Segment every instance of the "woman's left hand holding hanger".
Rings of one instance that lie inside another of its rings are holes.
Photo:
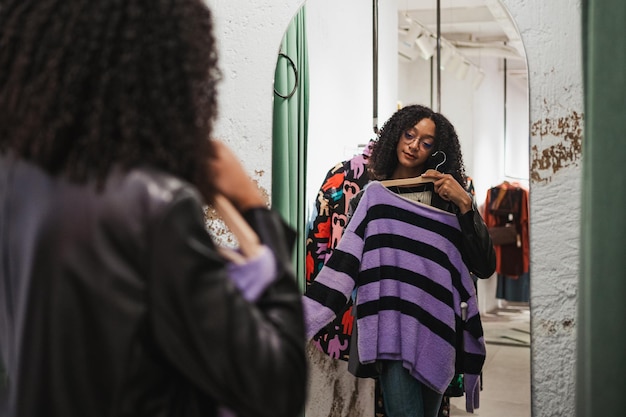
[[[459,207],[461,214],[464,214],[472,208],[472,202],[471,198],[461,185],[452,175],[439,172],[433,169],[430,169],[421,175],[424,178],[433,180],[434,184],[434,191],[443,199],[453,203]]]

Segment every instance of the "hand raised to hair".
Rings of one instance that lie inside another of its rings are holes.
[[[222,195],[228,199],[240,212],[257,207],[267,207],[266,203],[263,198],[260,191],[257,186],[248,175],[240,161],[231,149],[224,142],[217,140],[212,140],[212,145],[214,149],[214,157],[210,158],[209,165],[210,171],[213,176],[213,185],[217,193]]]
[[[430,168],[429,170],[422,174],[423,178],[434,180],[434,189],[437,194],[446,201],[450,201],[459,207],[461,214],[464,214],[472,208],[472,200],[468,194],[457,180],[450,174],[445,174]]]

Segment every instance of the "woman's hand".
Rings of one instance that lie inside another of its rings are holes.
[[[214,155],[209,162],[210,171],[213,176],[213,185],[217,193],[222,195],[226,198],[241,212],[257,207],[268,207],[262,196],[260,191],[257,186],[248,175],[237,157],[231,149],[225,144],[218,140],[212,140],[212,144],[214,151]]]
[[[469,195],[452,175],[439,172],[433,169],[429,169],[421,176],[434,181],[434,191],[443,199],[453,203],[459,207],[461,214],[464,214],[472,208],[472,201]]]

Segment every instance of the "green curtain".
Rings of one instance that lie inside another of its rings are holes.
[[[584,129],[581,236],[581,268],[579,288],[579,309],[577,347],[577,417],[592,417],[624,414],[624,407],[621,402],[626,390],[626,175],[622,170],[626,165],[626,3],[622,0],[583,0],[583,50],[585,125]]]
[[[305,281],[305,243],[304,239],[306,223],[305,214],[305,189],[309,94],[308,93],[308,64],[305,22],[305,7],[303,5],[290,24],[283,38],[276,66],[274,84],[272,167],[272,207],[279,212],[296,231],[298,235],[294,252],[294,263],[300,288],[304,291]]]

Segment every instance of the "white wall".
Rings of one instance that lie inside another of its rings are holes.
[[[327,171],[337,163],[353,156],[359,144],[365,144],[374,137],[373,54],[372,15],[372,4],[359,0],[347,0],[339,2],[332,0],[317,0],[308,2],[306,12],[308,37],[310,81],[310,101],[307,194],[307,200],[313,202]],[[378,120],[385,121],[396,109],[397,61],[395,50],[388,46],[395,43],[396,7],[390,2],[381,2],[379,9],[379,18],[381,25],[379,32],[379,67]]]
[[[571,137],[580,139],[580,119],[575,117],[582,114],[581,19],[580,1],[560,0],[501,0],[511,12],[517,23],[528,54],[530,90],[531,150],[530,162],[532,179],[531,188],[531,322],[533,334],[532,407],[534,416],[574,416],[574,384],[576,305],[578,273],[579,223],[580,149],[575,147]],[[272,80],[279,45],[285,29],[300,6],[300,0],[207,0],[214,9],[221,49],[221,63],[225,77],[221,90],[221,114],[216,134],[224,138],[235,148],[252,175],[268,195],[271,182],[271,142]],[[356,397],[372,395],[370,391],[354,388],[341,399],[345,404],[335,415],[347,415],[351,401]],[[332,400],[334,386],[328,385],[329,398],[314,401],[336,407]],[[476,133],[476,121],[471,131],[476,142],[482,134]],[[363,122],[370,127],[370,112],[366,111]],[[342,373],[330,365],[324,373]],[[568,151],[549,159],[555,149]],[[365,76],[364,89],[371,85],[371,76]],[[368,33],[361,41],[370,46],[371,38]],[[324,166],[332,165],[337,158],[329,157]],[[322,4],[325,0],[309,0],[310,5]],[[371,19],[367,18],[361,25],[369,28]],[[327,13],[325,19],[333,19],[333,13]],[[350,113],[354,108],[347,106],[345,112]],[[366,129],[364,136],[369,137],[371,130]],[[361,71],[370,71],[368,63]]]
[[[273,79],[277,56],[284,31],[304,0],[263,0],[255,2],[240,0],[205,0],[213,11],[220,56],[220,66],[223,72],[223,80],[220,87],[220,116],[216,126],[215,136],[235,147],[243,162],[266,195],[270,196],[271,180],[271,148],[273,97]]]
[[[317,0],[307,4],[306,16],[310,79],[308,152],[307,201],[313,201],[327,171],[337,163],[354,155],[358,145],[367,143],[370,138],[374,137],[372,116],[373,108],[372,33],[371,31],[372,9],[368,3],[358,0],[350,0],[339,2],[332,0]]]
[[[528,87],[527,80],[521,80],[510,75],[507,79],[507,121],[506,132],[507,138],[506,142],[504,168],[504,178],[513,181],[521,178],[525,179],[521,183],[528,187],[529,171],[529,140],[530,134],[528,121],[530,121]]]
[[[485,74],[485,79],[479,88],[475,91],[473,103],[474,113],[474,143],[472,164],[468,166],[475,182],[477,203],[482,204],[485,200],[487,190],[503,181],[504,169],[504,142],[503,138],[504,132],[504,92],[503,73],[498,59],[491,59],[480,62]],[[528,139],[525,139],[525,151],[527,154]],[[527,126],[529,121],[527,113],[525,121]]]

